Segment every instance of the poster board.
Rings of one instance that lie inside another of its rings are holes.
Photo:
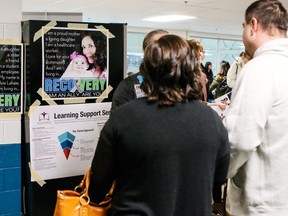
[[[109,104],[112,99],[113,92],[121,80],[126,69],[126,24],[120,23],[88,23],[57,21],[30,20],[22,22],[22,39],[24,46],[25,65],[24,76],[24,97],[25,127],[22,134],[26,134],[23,142],[23,192],[24,196],[23,211],[25,215],[34,216],[52,216],[54,211],[57,190],[67,188],[72,189],[80,182],[85,169],[92,159],[92,153],[82,154],[87,160],[80,166],[74,170],[70,168],[76,166],[72,160],[77,150],[73,147],[80,148],[80,138],[93,146],[84,150],[94,151],[96,147],[96,141],[100,128],[96,125],[92,128],[89,121],[86,121],[87,125],[82,122],[75,121],[75,126],[71,118],[65,123],[61,119],[58,129],[54,120],[49,122],[45,113],[51,112],[50,116],[62,112],[75,113],[80,110],[84,112],[92,112],[91,108],[97,113],[103,104]],[[98,79],[105,79],[105,83],[100,87],[100,80],[98,80],[100,92],[96,88],[98,78],[82,75],[75,80],[75,76],[63,76],[71,62],[70,56],[76,51],[79,55],[82,51],[81,36],[85,31],[102,37],[107,44],[103,52],[107,55],[105,71],[107,75]],[[52,157],[51,163],[55,165],[58,161],[62,161],[63,174],[54,166],[49,167],[49,159],[45,154],[57,154],[57,158]],[[44,157],[34,154],[38,146],[37,139],[47,142],[44,146]],[[49,92],[45,83],[55,79],[57,91]],[[67,83],[76,84],[80,79],[80,84],[73,93],[72,87],[68,89]],[[65,150],[65,145],[69,146],[69,141],[65,144],[63,150],[61,144],[65,139],[73,142],[72,147]],[[41,157],[45,163],[36,169],[35,159],[39,160],[38,167]],[[99,123],[95,115],[94,123],[104,126],[104,118]],[[52,134],[42,137],[38,134],[46,132]],[[43,123],[52,125],[40,128]],[[69,91],[63,90],[64,82]],[[85,87],[88,80],[90,90]],[[56,142],[49,151],[52,141]],[[69,168],[64,172],[65,163]],[[85,82],[81,87],[81,80]],[[62,85],[62,90],[58,91]],[[38,110],[42,112],[40,116]],[[66,81],[61,82],[62,78]],[[104,110],[108,111],[106,106]]]
[[[23,44],[6,43],[0,42],[0,113],[22,113],[23,102],[22,98],[23,86]]]
[[[42,60],[43,64],[42,73],[42,87],[43,91],[42,98],[45,100],[60,100],[64,98],[75,99],[81,98],[86,99],[95,99],[100,97],[107,98],[109,94],[103,94],[104,90],[108,87],[109,67],[109,46],[108,29],[88,29],[61,27],[42,27]],[[97,63],[90,57],[97,54],[96,58],[103,58],[101,64],[104,66],[93,66]],[[92,48],[94,53],[92,53]],[[90,58],[92,59],[90,63]]]
[[[126,24],[108,23],[110,24],[100,23],[81,23],[58,21],[44,21],[30,20],[22,23],[25,61],[25,87],[25,102],[25,111],[28,112],[30,106],[37,100],[46,105],[53,103],[59,104],[72,103],[93,103],[101,97],[104,102],[112,101],[113,92],[118,84],[123,78],[124,71],[126,71]],[[85,34],[91,34],[96,37],[101,38],[95,48],[102,51],[98,52],[97,57],[102,63],[102,71],[105,71],[105,76],[97,77],[91,76],[87,73],[80,75],[77,79],[73,75],[67,75],[66,71],[71,65],[71,55],[76,53],[83,55],[84,53],[81,42],[81,37]],[[103,94],[109,85],[112,87],[112,92],[108,94]]]

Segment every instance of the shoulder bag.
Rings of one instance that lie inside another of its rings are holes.
[[[88,190],[90,182],[91,166],[85,174],[83,179],[80,184],[76,186],[74,190],[57,190],[57,196],[56,205],[54,211],[54,216],[106,216],[107,212],[111,205],[112,195],[114,187],[114,184],[105,198],[100,204],[95,204],[90,201],[88,194]]]

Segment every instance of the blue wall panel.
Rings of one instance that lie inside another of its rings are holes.
[[[1,144],[0,147],[0,201],[1,199],[0,206],[0,216],[17,216],[21,215],[21,144]]]

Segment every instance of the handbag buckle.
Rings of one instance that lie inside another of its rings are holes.
[[[81,205],[85,205],[84,206],[89,204],[90,203],[90,199],[89,196],[88,196],[84,194],[80,196],[80,201]]]
[[[80,194],[81,194],[85,193],[86,189],[81,188],[83,187],[77,186],[74,188],[74,191]]]

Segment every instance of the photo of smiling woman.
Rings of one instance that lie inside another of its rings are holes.
[[[83,54],[87,57],[89,64],[89,68],[92,72],[94,77],[101,78],[107,78],[107,41],[106,37],[101,31],[97,31],[93,32],[93,34],[90,30],[89,32],[83,32],[81,36],[81,46]]]

